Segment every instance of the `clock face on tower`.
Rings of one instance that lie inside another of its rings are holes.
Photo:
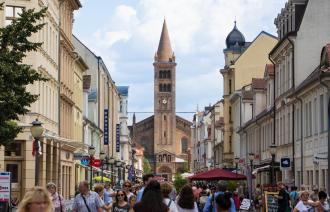
[[[162,101],[162,102],[164,105],[167,104],[167,100],[164,98]]]

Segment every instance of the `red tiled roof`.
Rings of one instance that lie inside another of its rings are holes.
[[[266,89],[267,85],[266,82],[267,81],[261,78],[253,78],[252,81],[252,88],[255,89],[262,89],[262,90]]]
[[[247,91],[243,90],[242,93],[243,100],[244,99],[251,99],[252,101],[254,93],[251,91]]]

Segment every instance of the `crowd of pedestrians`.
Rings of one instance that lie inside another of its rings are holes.
[[[124,182],[122,188],[114,190],[109,183],[103,184],[95,184],[93,190],[90,190],[89,183],[85,181],[80,182],[74,198],[72,209],[73,212],[221,212],[234,212],[239,211],[242,200],[247,197],[237,191],[232,192],[228,191],[226,182],[221,181],[216,184],[204,185],[186,184],[177,192],[171,182],[157,182],[152,174],[143,175],[143,185],[134,185],[128,181]],[[308,192],[302,185],[300,191],[294,186],[290,188],[279,182],[278,187],[278,195],[276,195],[278,206],[277,212],[330,212],[329,201],[328,195],[324,190],[320,190],[316,187],[313,188],[313,192]],[[27,192],[22,200],[18,205],[17,212],[66,212],[67,210],[63,197],[57,193],[57,186],[53,183],[48,183],[45,188],[39,187],[35,187]],[[253,191],[252,196],[252,211],[265,211],[264,192],[261,186],[257,185]]]

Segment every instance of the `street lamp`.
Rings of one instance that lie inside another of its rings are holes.
[[[124,182],[125,180],[125,172],[126,170],[125,169],[126,165],[124,161],[123,160],[121,165],[122,171],[122,176]]]
[[[90,161],[89,160],[90,166],[90,189],[92,189],[92,182],[93,172],[92,168],[94,156],[96,151],[94,146],[90,146],[88,150],[89,157]]]
[[[274,186],[276,185],[276,181],[275,183],[276,180],[274,168],[275,159],[277,148],[278,147],[274,144],[273,144],[269,147],[269,151],[271,155],[271,171],[270,175],[271,181],[271,185]]]
[[[250,177],[250,196],[249,194],[250,200],[250,209],[248,210],[252,210],[252,179],[253,165],[253,161],[255,157],[254,153],[249,153],[249,156],[248,156],[250,163],[250,168],[251,166],[250,171],[251,169],[250,174],[251,174]]]
[[[115,166],[117,167],[118,176],[117,179],[118,177],[117,182],[118,186],[120,186],[121,174],[121,170],[120,169],[122,162],[120,160],[116,160],[115,162]]]
[[[235,157],[234,160],[236,172],[236,177],[237,179],[238,171],[238,165],[240,157],[239,159],[239,157]]]
[[[42,126],[42,123],[37,119],[31,123],[32,125],[30,129],[30,131],[35,140],[34,143],[35,159],[35,185],[36,187],[39,183],[39,152],[40,142],[39,140],[43,133],[44,129]]]
[[[113,165],[115,164],[115,160],[112,156],[111,158],[110,156],[109,163],[111,167],[111,181],[113,184],[114,180],[114,174]]]
[[[101,151],[99,154],[99,158],[101,162],[101,181],[103,184],[103,170],[104,162],[106,155],[104,152],[105,151]]]

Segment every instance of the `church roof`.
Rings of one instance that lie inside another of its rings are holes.
[[[228,35],[226,39],[226,45],[228,49],[236,47],[238,48],[246,46],[245,45],[245,38],[243,34],[239,31],[236,25],[236,21],[235,20],[235,24],[233,29]]]
[[[157,55],[158,61],[168,62],[173,55],[173,50],[172,52],[171,44],[169,36],[167,27],[166,20],[164,20],[161,35],[157,52]]]

